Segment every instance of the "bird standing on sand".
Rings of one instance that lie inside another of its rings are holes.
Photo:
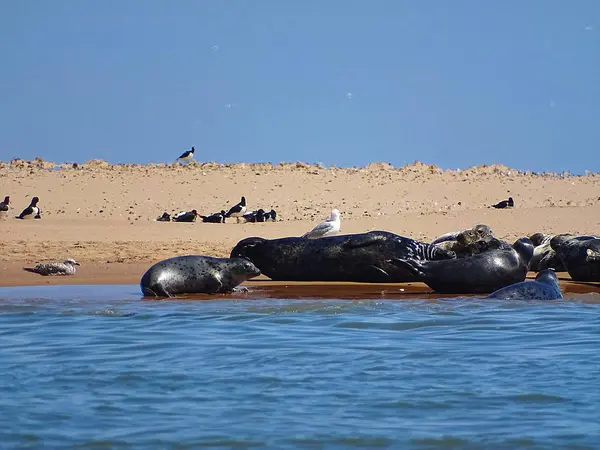
[[[177,159],[179,161],[184,161],[188,162],[192,160],[194,157],[195,149],[194,145],[191,149],[191,150],[186,151],[180,155]]]
[[[514,207],[514,202],[512,197],[509,197],[508,200],[504,200],[494,205],[491,206],[494,208],[499,209],[503,209],[509,207]]]
[[[4,218],[7,214],[10,208],[10,198],[11,197],[7,196],[4,199],[4,201],[0,202],[0,218]]]
[[[24,268],[24,270],[44,276],[70,276],[75,275],[76,270],[76,266],[81,265],[73,259],[70,258],[61,263],[62,262],[52,263],[44,263],[38,264],[33,268]]]
[[[29,206],[23,210],[19,216],[16,216],[16,218],[21,219],[31,219],[35,218],[40,219],[40,211],[37,206],[39,199],[37,196],[33,197]]]
[[[235,217],[237,222],[238,223],[239,223],[241,216],[242,218],[246,211],[246,200],[244,196],[242,196],[240,202],[234,206],[230,208],[228,212],[226,213],[225,218],[231,217]]]
[[[338,209],[333,209],[329,218],[314,227],[311,231],[307,233],[302,236],[304,238],[313,239],[327,236],[335,234],[339,232],[341,227],[340,214]]]

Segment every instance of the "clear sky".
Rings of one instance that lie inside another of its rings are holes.
[[[298,161],[355,167],[379,160],[398,166],[418,160],[446,168],[463,168],[481,164],[502,163],[525,171],[600,171],[600,0],[93,0],[0,0],[0,160],[40,157],[57,162],[82,162],[96,157],[114,163],[170,162],[194,144],[198,161],[239,162],[265,162]]]

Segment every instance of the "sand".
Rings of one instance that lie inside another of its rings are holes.
[[[0,220],[0,286],[68,283],[101,284],[137,283],[144,270],[155,262],[174,255],[193,254],[227,256],[235,243],[248,236],[271,238],[301,235],[326,217],[334,206],[341,211],[342,233],[355,233],[373,230],[383,230],[426,241],[446,232],[465,228],[477,223],[489,224],[497,236],[511,241],[536,232],[600,234],[600,175],[540,174],[519,171],[500,165],[475,167],[461,171],[444,170],[417,162],[397,169],[385,163],[375,163],[363,168],[342,168],[315,166],[302,163],[221,165],[213,163],[134,165],[111,165],[103,161],[90,161],[73,168],[71,164],[57,164],[37,159],[32,161],[15,160],[0,164],[0,200],[9,194],[14,209]],[[232,218],[226,224],[192,223],[162,223],[154,220],[163,213],[195,209],[202,214],[217,212],[236,204],[242,195],[246,197],[249,209],[276,209],[278,222],[237,224]],[[37,263],[64,260],[69,256],[83,263],[77,275],[69,280],[38,276],[21,270]],[[41,220],[22,221],[14,219],[34,195],[40,198]],[[509,196],[515,198],[516,208],[498,211],[488,206]]]

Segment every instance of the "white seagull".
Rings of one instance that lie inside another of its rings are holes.
[[[35,273],[37,273],[43,276],[70,276],[75,274],[76,270],[76,266],[81,265],[73,259],[70,258],[61,263],[62,262],[52,263],[45,263],[38,264],[33,268],[24,268],[24,270]]]
[[[340,213],[338,209],[333,209],[329,218],[315,226],[311,231],[307,233],[302,236],[304,238],[313,239],[327,236],[335,234],[339,232],[341,224],[340,221]]]

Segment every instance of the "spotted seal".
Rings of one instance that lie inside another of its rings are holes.
[[[394,258],[392,262],[411,271],[418,280],[425,283],[438,293],[484,293],[489,294],[503,287],[525,280],[533,252],[533,243],[527,238],[518,239],[512,246],[490,250],[468,257],[437,261],[420,261],[413,259],[404,259]]]
[[[553,269],[546,269],[539,272],[536,277],[535,281],[525,281],[516,283],[498,290],[487,296],[487,298],[494,299],[498,299],[511,300],[515,299],[526,300],[554,300],[563,298],[556,274]]]
[[[372,231],[366,233],[330,236],[317,239],[308,239],[300,237],[289,237],[270,240],[259,237],[252,237],[241,240],[231,251],[231,257],[244,257],[251,261],[267,276],[273,280],[290,281],[336,281],[381,283],[415,281],[416,277],[411,271],[389,262],[392,257],[413,258],[419,261],[451,258],[455,255],[430,244],[420,242],[385,231]]]
[[[600,237],[596,236],[576,236],[565,234],[561,234],[553,237],[550,241],[550,245],[565,266],[571,278],[575,281],[579,281],[596,282],[600,281]]]
[[[243,258],[223,258],[195,255],[186,255],[171,258],[158,262],[149,268],[142,277],[140,283],[142,293],[146,296],[172,297],[177,294],[192,293],[206,293],[211,294],[232,292],[236,286],[247,280],[260,275],[259,269],[251,262]]]

